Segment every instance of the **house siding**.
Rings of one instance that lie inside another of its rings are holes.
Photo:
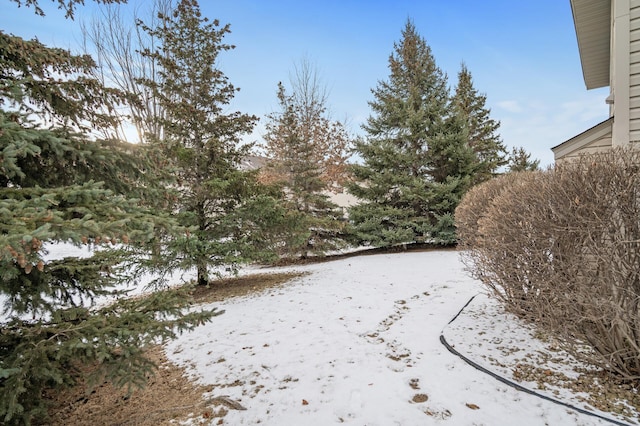
[[[629,142],[635,142],[640,141],[640,0],[630,0],[629,4],[630,8],[629,13],[630,34],[629,53],[630,58],[629,81]]]
[[[578,159],[581,155],[599,153],[609,151],[612,147],[612,138],[610,132],[609,134],[598,139],[581,148],[557,158],[556,156],[555,161],[557,163]]]
[[[570,0],[573,14],[584,79],[587,89],[610,86],[610,94],[606,100],[609,105],[609,119],[553,148],[554,157],[557,162],[575,158],[580,155],[604,151],[614,148],[629,146],[640,149],[640,0]],[[607,69],[608,83],[600,80]],[[604,49],[605,43],[609,45],[609,50]]]
[[[609,118],[593,127],[553,148],[554,158],[556,162],[574,159],[584,154],[589,154],[607,151],[612,148],[612,142],[613,118]]]
[[[583,148],[580,152],[569,156],[570,157],[585,154],[590,154],[603,152],[607,151],[611,149],[612,143],[611,135],[601,138],[591,143],[587,146]]]

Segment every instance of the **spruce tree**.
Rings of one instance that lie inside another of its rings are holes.
[[[540,169],[540,159],[531,159],[531,153],[527,152],[523,147],[513,147],[508,159],[508,165],[507,167],[509,172],[530,171],[535,171]]]
[[[243,263],[274,258],[274,235],[286,220],[285,212],[278,204],[275,198],[258,184],[255,171],[240,170],[241,161],[248,156],[251,145],[242,143],[241,138],[252,130],[257,118],[240,112],[227,112],[228,106],[237,90],[217,66],[219,54],[234,47],[223,42],[224,36],[230,32],[230,27],[202,16],[196,0],[181,0],[169,15],[159,14],[159,24],[154,28],[142,27],[161,44],[155,52],[147,49],[142,54],[151,58],[159,68],[156,80],[144,79],[140,82],[149,88],[165,115],[157,117],[164,131],[162,140],[149,140],[152,145],[160,147],[166,155],[177,179],[170,187],[175,193],[173,209],[184,226],[190,227],[193,238],[188,240],[188,244],[169,244],[165,250],[169,268],[197,268],[197,285],[209,285],[211,275],[223,268],[234,270]]]
[[[169,218],[146,208],[144,198],[132,198],[132,194],[149,194],[144,187],[150,162],[143,149],[116,141],[91,140],[91,131],[111,124],[109,115],[100,112],[116,107],[121,94],[103,87],[90,76],[94,63],[89,56],[75,56],[65,50],[46,47],[36,40],[29,41],[0,31],[0,213],[0,298],[3,310],[0,340],[0,422],[4,424],[25,424],[46,417],[46,405],[42,400],[43,390],[73,384],[85,365],[95,366],[89,382],[94,384],[106,379],[118,385],[143,385],[154,366],[144,355],[145,347],[205,321],[216,312],[185,312],[189,302],[187,289],[158,292],[144,298],[128,299],[123,291],[133,278],[131,274],[153,258],[151,248],[159,246],[168,235],[184,235],[185,230]],[[56,243],[94,247],[93,256],[87,258],[65,257],[46,257],[50,250],[55,255]]]
[[[352,170],[357,181],[349,186],[350,192],[362,201],[349,210],[349,216],[354,225],[356,237],[362,242],[377,246],[388,246],[401,243],[424,242],[451,243],[455,241],[452,214],[458,201],[470,183],[470,176],[473,172],[473,154],[468,145],[464,123],[451,107],[446,76],[437,65],[428,44],[417,32],[412,22],[408,21],[402,32],[402,40],[394,45],[394,50],[389,59],[389,81],[381,81],[373,92],[375,100],[369,103],[373,111],[364,127],[366,138],[356,142],[356,150],[362,160],[361,164],[354,165]]]
[[[296,218],[299,232],[292,234],[284,248],[286,253],[305,257],[309,254],[323,254],[327,251],[339,248],[344,242],[344,214],[336,204],[330,201],[329,192],[335,187],[344,184],[347,154],[350,139],[342,123],[330,119],[327,112],[326,96],[320,85],[316,74],[310,67],[308,62],[303,62],[293,81],[293,93],[288,95],[283,84],[279,82],[277,95],[280,106],[279,111],[269,115],[264,147],[269,160],[263,172],[272,180],[281,183],[285,189],[286,204]]]
[[[440,244],[454,244],[457,240],[453,215],[456,208],[465,193],[471,186],[478,167],[477,161],[471,148],[468,143],[468,134],[464,119],[449,101],[447,110],[448,114],[444,119],[443,130],[429,141],[428,156],[428,164],[430,181],[429,185],[428,200],[429,208],[432,219],[431,241]]]
[[[474,87],[471,73],[463,62],[458,75],[458,82],[453,97],[452,103],[457,112],[463,119],[467,128],[468,136],[468,143],[475,155],[477,164],[472,184],[480,183],[497,175],[499,168],[507,163],[506,156],[506,149],[497,132],[501,123],[490,117],[490,109],[486,107],[486,95],[481,93]]]

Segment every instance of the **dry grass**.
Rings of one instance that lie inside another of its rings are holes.
[[[224,416],[230,408],[221,400],[214,399],[204,400],[203,394],[212,390],[214,386],[203,387],[190,380],[183,368],[174,364],[167,359],[161,347],[155,347],[148,350],[147,356],[159,367],[144,389],[136,390],[128,397],[126,389],[115,389],[111,384],[105,383],[88,392],[83,382],[72,388],[50,393],[48,397],[51,404],[49,425],[54,426],[76,425],[80,426],[127,425],[147,426],[172,424],[171,420],[201,419],[202,423],[210,424],[217,417],[217,424],[224,424]],[[280,287],[293,279],[305,275],[298,272],[288,273],[258,274],[241,277],[222,279],[214,282],[208,287],[197,287],[192,294],[197,303],[220,302],[234,297],[245,296]]]

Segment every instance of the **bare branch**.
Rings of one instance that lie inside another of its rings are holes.
[[[131,139],[130,135],[134,130],[137,141],[162,138],[163,130],[160,123],[164,113],[152,91],[140,83],[144,80],[155,81],[159,78],[156,61],[151,56],[144,56],[140,53],[146,50],[155,51],[159,41],[141,29],[142,24],[154,27],[159,24],[158,14],[169,14],[173,7],[173,0],[155,0],[147,11],[134,10],[131,16],[124,15],[121,8],[115,5],[107,5],[99,9],[98,14],[88,23],[81,23],[85,51],[95,55],[98,66],[96,78],[98,78],[107,86],[118,88],[127,94],[128,100],[127,108],[119,112],[120,126],[114,129],[106,136],[126,140]],[[142,16],[148,24],[143,24]]]

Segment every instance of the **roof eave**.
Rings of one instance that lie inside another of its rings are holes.
[[[562,143],[551,148],[556,161],[574,152],[579,151],[598,139],[611,134],[613,122],[613,117],[609,117],[609,118],[601,122],[577,135]]]
[[[609,86],[610,82],[610,64],[611,10],[611,0],[570,0],[584,79],[587,89],[591,89]]]

